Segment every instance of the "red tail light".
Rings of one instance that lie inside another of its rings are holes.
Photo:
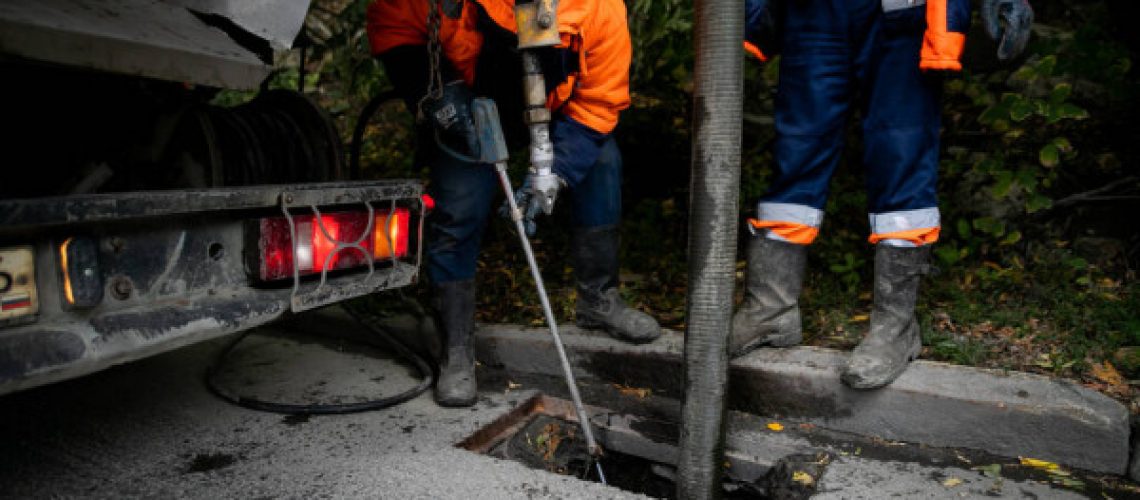
[[[405,257],[408,251],[410,214],[408,209],[399,208],[391,212],[375,211],[373,223],[369,229],[368,212],[341,212],[321,214],[319,223],[315,215],[301,215],[293,217],[297,238],[293,241],[288,220],[284,217],[263,218],[257,221],[258,232],[257,241],[259,259],[254,267],[259,269],[259,277],[263,282],[293,277],[294,255],[300,275],[316,274],[326,270],[338,270],[367,266],[368,258],[359,248],[347,247],[335,252],[338,242],[347,244],[356,243],[379,264],[388,259]]]

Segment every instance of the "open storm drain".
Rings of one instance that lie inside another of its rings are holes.
[[[540,394],[529,399],[510,412],[482,428],[456,446],[473,452],[520,463],[532,468],[592,481],[597,481],[573,407],[569,401]],[[659,498],[675,498],[676,427],[673,423],[613,412],[599,407],[588,407],[599,444],[606,450],[601,462],[609,485],[633,492]],[[815,486],[830,460],[826,453],[789,454],[773,463],[748,454],[748,450],[730,450],[726,455],[724,498],[774,499],[801,499],[815,493]]]

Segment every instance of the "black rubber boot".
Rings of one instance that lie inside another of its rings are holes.
[[[853,352],[843,369],[841,377],[844,383],[855,389],[873,389],[882,387],[894,381],[919,354],[922,347],[920,331],[915,311],[918,290],[921,277],[929,272],[930,247],[926,246],[911,248],[894,247],[881,244],[876,246],[874,277],[874,303],[870,320],[870,331]]]
[[[577,284],[578,297],[576,305],[576,320],[579,327],[591,329],[601,329],[619,340],[636,344],[650,342],[661,336],[660,326],[652,317],[645,313],[629,307],[619,298],[618,261],[619,236],[616,225],[590,228],[576,228],[574,235],[572,254]]]
[[[748,245],[745,295],[743,303],[733,318],[733,328],[729,341],[730,357],[738,357],[761,346],[787,347],[799,344],[802,340],[802,327],[798,299],[801,292],[805,272],[807,251],[806,246],[773,240],[762,236],[754,236]]]
[[[475,292],[473,280],[440,283],[434,287],[437,316],[437,323],[442,345],[439,372],[434,394],[437,404],[447,407],[462,407],[474,405],[477,396],[474,354],[472,344],[472,336],[474,329],[474,314]]]

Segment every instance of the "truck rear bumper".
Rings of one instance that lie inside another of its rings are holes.
[[[340,183],[66,197],[49,199],[0,201],[0,246],[32,247],[35,255],[36,314],[0,323],[0,394],[67,379],[204,340],[262,325],[288,314],[308,310],[378,291],[406,286],[416,281],[420,265],[419,243],[424,215],[420,184],[409,181]],[[409,250],[404,258],[369,259],[370,267],[332,272],[262,283],[250,268],[251,250],[250,222],[287,213],[346,210],[365,205],[379,209],[399,207],[409,210]],[[92,242],[89,259],[98,278],[97,301],[80,307],[69,302],[63,291],[66,260],[61,259],[62,242],[81,237]]]

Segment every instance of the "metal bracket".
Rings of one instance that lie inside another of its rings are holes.
[[[317,204],[298,201],[292,192],[283,192],[280,197],[280,208],[289,225],[293,273],[293,288],[290,299],[291,311],[297,313],[385,289],[414,282],[422,261],[422,250],[418,251],[414,267],[403,263],[396,257],[395,244],[389,230],[383,231],[388,242],[390,269],[377,273],[375,257],[361,245],[372,233],[375,222],[375,210],[371,200],[360,200],[368,210],[368,223],[358,238],[353,241],[345,241],[332,237],[324,223]],[[306,208],[312,211],[316,224],[326,239],[335,243],[333,250],[326,256],[321,268],[320,278],[315,287],[304,289],[300,277],[297,255],[297,247],[295,243],[298,239],[297,224],[290,209]],[[367,259],[368,267],[367,274],[347,282],[338,281],[333,285],[329,285],[328,272],[333,259],[342,252],[350,249],[358,251]],[[389,199],[389,210],[384,222],[384,228],[390,228],[396,211],[396,199]],[[422,214],[419,218],[418,238],[422,238],[423,228]],[[424,208],[422,198],[420,215]]]

